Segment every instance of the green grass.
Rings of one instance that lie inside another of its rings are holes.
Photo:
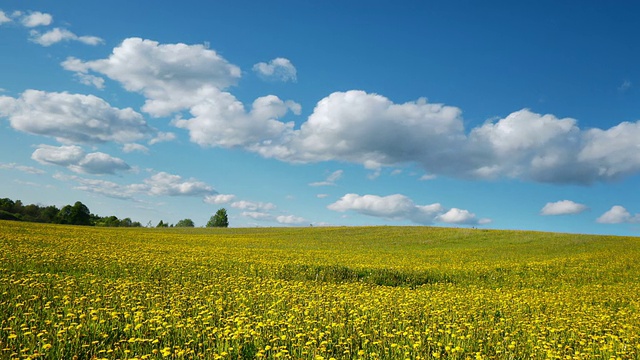
[[[0,359],[47,358],[109,359],[186,358],[283,358],[404,359],[449,358],[456,359],[639,358],[640,348],[640,238],[513,231],[424,227],[382,227],[187,229],[93,228],[0,221]]]

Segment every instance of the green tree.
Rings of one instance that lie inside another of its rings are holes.
[[[221,208],[213,215],[207,223],[206,227],[228,227],[229,225],[227,212],[225,208]]]
[[[78,201],[72,206],[72,224],[79,225],[91,225],[91,214],[87,206]]]
[[[193,227],[195,226],[194,222],[190,219],[187,219],[189,218],[178,221],[175,226],[176,227]]]
[[[87,206],[86,206],[78,200],[73,206],[69,205],[64,206],[59,212],[57,216],[56,222],[63,224],[80,225],[91,225],[91,214]]]

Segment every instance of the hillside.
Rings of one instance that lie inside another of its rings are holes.
[[[22,350],[51,359],[83,354],[83,358],[121,358],[166,356],[192,358],[431,358],[539,358],[572,356],[576,358],[608,357],[637,358],[640,348],[640,238],[529,232],[421,227],[376,227],[196,229],[96,228],[9,222],[0,222],[0,309],[2,358],[18,357]]]

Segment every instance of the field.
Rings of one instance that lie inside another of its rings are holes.
[[[640,359],[640,238],[422,227],[234,229],[135,229],[80,227],[0,222],[0,359],[88,359],[426,359],[437,358],[460,359]]]

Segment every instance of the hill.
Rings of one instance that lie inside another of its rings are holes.
[[[1,221],[0,230],[0,321],[3,358],[29,354],[62,359],[82,354],[84,358],[140,358],[157,356],[215,358],[488,358],[606,357],[637,358],[640,350],[640,238],[531,232],[419,227],[376,227],[201,229],[94,228]]]

